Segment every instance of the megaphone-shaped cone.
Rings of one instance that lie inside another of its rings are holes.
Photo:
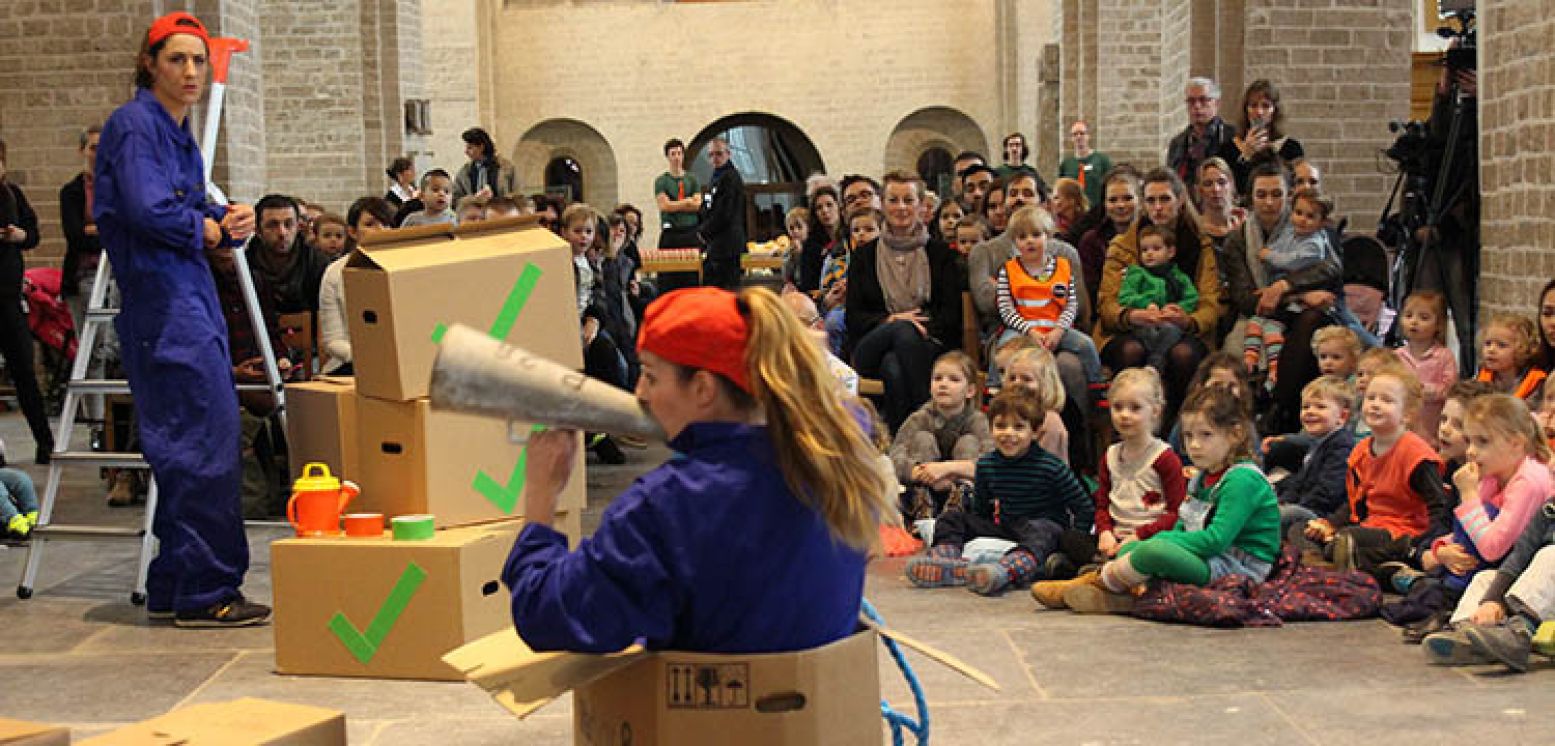
[[[524,350],[494,339],[467,326],[455,324],[446,331],[435,359],[430,386],[431,407],[541,425],[664,440],[663,430],[632,394]]]

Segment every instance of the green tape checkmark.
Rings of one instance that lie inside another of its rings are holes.
[[[330,620],[327,626],[358,661],[365,665],[369,663],[381,647],[384,640],[399,618],[403,614],[411,599],[425,580],[428,574],[418,565],[411,561],[402,574],[386,599],[376,613],[364,632],[359,631],[341,612],[337,612]]]
[[[527,458],[527,448],[521,449],[516,463],[506,483],[502,484],[483,471],[478,471],[472,485],[474,489],[505,514],[511,514],[515,508],[525,482],[525,470]],[[545,428],[540,425],[534,425],[531,430],[531,434],[539,433]]]

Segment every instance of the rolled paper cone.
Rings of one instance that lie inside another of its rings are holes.
[[[435,535],[434,517],[430,515],[407,515],[394,517],[391,521],[393,541],[415,541],[431,539]]]
[[[433,367],[429,396],[431,407],[553,427],[558,427],[663,440],[663,430],[632,394],[519,348],[504,343],[474,329],[456,324],[448,329],[441,342]]]

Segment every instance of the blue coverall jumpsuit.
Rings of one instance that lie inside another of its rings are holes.
[[[122,294],[122,309],[115,322],[122,344],[122,358],[137,410],[141,446],[160,488],[153,530],[162,546],[149,571],[146,600],[151,611],[201,610],[236,596],[250,562],[240,505],[240,419],[234,379],[229,360],[227,330],[205,254],[204,219],[222,219],[227,208],[207,203],[201,154],[187,122],[175,122],[149,89],[140,89],[133,100],[115,111],[103,128],[97,160],[94,217]]]

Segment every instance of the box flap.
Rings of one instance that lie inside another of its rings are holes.
[[[345,746],[346,737],[344,713],[332,709],[253,698],[244,698],[234,701],[193,705],[81,742],[86,746],[258,746],[266,744],[286,744],[290,746]]]
[[[641,645],[634,645],[617,653],[598,655],[561,652],[535,652],[510,628],[484,637],[454,650],[442,657],[444,661],[463,673],[466,678],[492,694],[496,701],[521,719],[563,693],[601,678],[629,665],[648,654]]]
[[[0,717],[0,744],[7,746],[67,746],[70,742],[70,729],[61,726],[17,720]]]
[[[349,261],[347,267],[375,269],[388,272],[407,271],[456,263],[462,264],[489,258],[509,258],[517,251],[552,248],[558,239],[547,231],[495,232],[487,229],[464,232],[440,231],[415,242],[359,248]]]

